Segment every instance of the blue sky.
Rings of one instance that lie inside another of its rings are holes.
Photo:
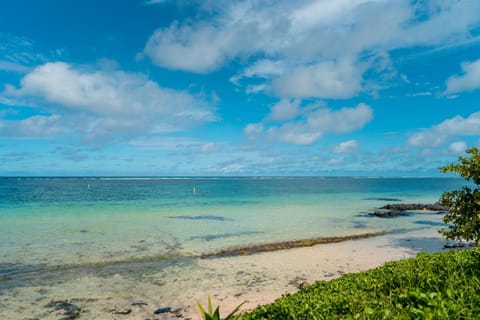
[[[455,160],[468,146],[480,146],[480,0],[413,1],[393,0],[279,0],[275,1],[171,0],[42,0],[2,1],[0,11],[0,175],[168,175],[316,175],[423,176],[438,175],[438,167]]]

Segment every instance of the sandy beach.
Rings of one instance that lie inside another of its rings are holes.
[[[0,297],[0,313],[6,319],[98,319],[201,319],[194,302],[198,300],[205,305],[209,294],[215,304],[219,304],[222,315],[226,314],[242,301],[247,301],[241,311],[251,310],[259,305],[270,303],[283,294],[296,292],[301,283],[312,283],[317,280],[330,280],[345,274],[377,267],[388,261],[409,258],[422,251],[428,252],[442,250],[444,241],[433,228],[428,228],[356,240],[242,256],[218,258],[199,259],[173,264],[158,271],[154,265],[136,264],[128,265],[121,271],[100,275],[96,273],[74,272],[55,285],[36,285],[26,284],[15,288],[13,293]]]

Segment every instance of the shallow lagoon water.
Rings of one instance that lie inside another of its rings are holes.
[[[0,257],[3,265],[47,265],[96,263],[168,256],[188,256],[211,252],[222,248],[288,240],[355,234],[381,230],[420,227],[415,222],[416,217],[392,220],[364,218],[361,214],[389,202],[382,199],[398,200],[405,202],[436,202],[442,191],[458,188],[462,184],[462,180],[440,178],[70,178],[2,178],[0,182]]]
[[[7,319],[59,319],[58,311],[44,307],[52,301],[65,300],[81,305],[87,318],[114,319],[119,318],[112,309],[138,301],[149,301],[143,313],[135,309],[141,319],[166,303],[190,310],[194,307],[191,302],[198,298],[196,288],[203,287],[200,298],[211,292],[227,292],[225,297],[234,298],[247,292],[273,289],[280,294],[293,281],[268,272],[252,258],[246,266],[238,260],[205,261],[197,257],[219,250],[268,243],[321,237],[344,236],[386,230],[397,238],[401,246],[408,245],[410,234],[435,234],[442,224],[442,216],[437,214],[414,214],[404,217],[385,219],[367,217],[367,213],[387,203],[435,203],[443,191],[457,189],[463,185],[463,180],[443,178],[147,178],[1,178],[0,183],[0,315]]]

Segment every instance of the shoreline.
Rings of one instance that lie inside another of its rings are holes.
[[[323,237],[317,237],[304,239],[281,241],[262,244],[254,244],[246,246],[226,248],[216,251],[200,254],[162,254],[149,256],[129,258],[124,260],[103,261],[74,264],[57,264],[49,265],[45,264],[33,265],[25,265],[23,269],[15,270],[13,264],[5,264],[7,267],[11,265],[11,270],[5,268],[4,272],[0,277],[0,281],[5,281],[12,280],[12,277],[37,273],[42,274],[61,272],[68,272],[72,270],[83,270],[90,271],[108,268],[112,268],[139,264],[160,263],[178,263],[195,259],[208,259],[229,257],[240,256],[279,251],[325,244],[336,243],[375,237],[395,232],[397,230],[384,230],[380,231],[341,236]]]
[[[5,313],[2,318],[15,319],[58,319],[63,311],[45,307],[58,301],[73,304],[82,310],[79,319],[131,319],[135,320],[156,319],[200,319],[195,302],[205,303],[210,294],[214,305],[219,305],[222,316],[228,314],[234,307],[246,299],[246,304],[241,308],[242,312],[252,309],[259,305],[270,303],[283,294],[296,292],[302,283],[312,283],[318,280],[331,280],[344,274],[370,269],[389,261],[412,257],[421,251],[441,251],[444,241],[433,228],[383,234],[379,236],[332,243],[245,255],[227,256],[217,259],[198,259],[178,265],[169,265],[159,270],[157,265],[139,264],[135,266],[126,266],[126,271],[104,275],[93,273],[76,274],[53,286],[29,284],[13,289],[15,293],[14,297],[3,296],[0,290],[0,314]],[[163,309],[168,311],[156,315],[155,312]]]

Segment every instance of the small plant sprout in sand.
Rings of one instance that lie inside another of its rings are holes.
[[[220,312],[219,307],[218,305],[214,311],[212,305],[212,304],[210,296],[208,298],[208,302],[207,306],[208,312],[204,309],[202,305],[197,300],[197,305],[200,312],[203,320],[231,320],[236,312],[238,312],[242,305],[246,303],[244,300],[241,304],[234,308],[234,309],[229,315],[224,318],[220,318]]]

